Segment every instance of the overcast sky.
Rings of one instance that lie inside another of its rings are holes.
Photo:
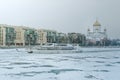
[[[108,33],[108,36],[111,38],[120,38],[120,0],[0,0],[0,24],[4,24],[17,25],[21,25],[39,28],[51,29],[56,30],[59,32],[66,32],[64,33],[71,32],[77,32],[81,33],[86,34],[88,28],[92,29],[93,28],[93,24],[96,20],[96,17],[102,26],[102,29],[106,28]]]

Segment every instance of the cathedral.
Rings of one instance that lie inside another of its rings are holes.
[[[97,19],[93,25],[93,31],[90,31],[90,29],[88,29],[87,34],[87,39],[88,43],[97,44],[98,45],[102,45],[106,43],[104,43],[107,38],[107,35],[106,30],[105,28],[102,32],[101,29],[101,25],[98,21]]]

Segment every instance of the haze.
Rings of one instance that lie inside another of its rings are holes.
[[[81,33],[86,34],[88,28],[92,29],[92,25],[96,20],[96,17],[101,24],[102,25],[102,29],[106,28],[108,33],[109,38],[120,38],[120,26],[119,28],[120,22],[120,8],[119,10],[120,4],[120,0],[0,0],[0,24],[19,25],[29,26],[31,27],[38,28],[51,29],[56,30],[59,32],[66,32],[64,33],[71,32],[77,32]]]

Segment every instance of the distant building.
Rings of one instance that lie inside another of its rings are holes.
[[[75,32],[71,33],[68,33],[69,44],[70,43],[75,43],[80,45],[83,46],[85,45],[86,37],[84,34],[78,33],[73,33]]]
[[[25,46],[25,35],[24,37],[25,33],[24,35],[25,31],[25,30],[23,26],[16,26],[14,27],[16,35],[15,42],[15,46]]]
[[[5,42],[6,44],[6,29],[5,25],[2,25],[1,23],[0,28],[0,46],[6,46]]]
[[[15,31],[13,27],[11,25],[1,24],[0,27],[0,45],[3,46],[8,46],[16,44],[14,43],[15,39]]]
[[[46,44],[47,42],[47,31],[46,33],[44,29],[37,29],[37,44]]]
[[[67,34],[63,33],[57,33],[57,43],[68,43],[68,38]]]
[[[93,25],[93,32],[89,30],[91,29],[88,29],[87,36],[87,44],[90,44],[88,43],[95,45],[104,45],[105,43],[106,38],[107,40],[107,33],[105,28],[104,31],[101,31],[101,25],[98,21],[97,19],[96,21]]]
[[[85,43],[86,38],[85,35],[84,35],[80,33],[67,33],[69,34],[64,33],[60,33],[54,30],[42,29],[36,29],[24,26],[16,26],[12,25],[0,24],[0,46],[20,46],[33,45],[37,45],[49,43],[76,43],[82,45],[86,44]]]
[[[38,37],[36,29],[27,27],[24,27],[25,33],[24,31],[24,36],[22,37],[25,37],[25,45],[30,45],[28,44],[32,45],[36,45],[37,43],[37,35]]]
[[[42,29],[44,30],[42,31],[46,33],[47,43],[56,43],[57,33],[57,31],[53,30]]]

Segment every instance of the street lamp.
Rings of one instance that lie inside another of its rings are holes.
[[[29,49],[30,48],[28,52],[29,53],[33,53],[32,49],[31,51],[31,46],[30,45],[31,45],[32,33],[29,32],[31,31],[27,31],[27,38],[29,45]]]

